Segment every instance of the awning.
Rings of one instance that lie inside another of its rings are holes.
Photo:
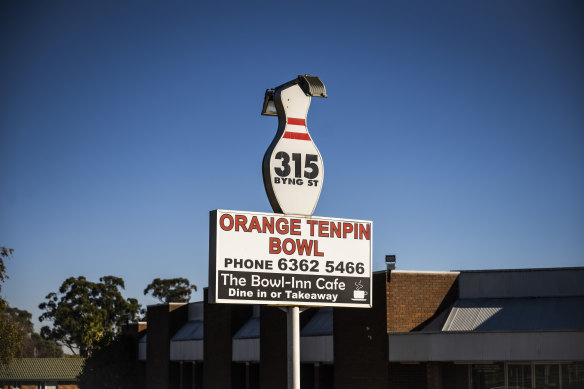
[[[145,335],[141,337],[138,343],[138,360],[142,361],[146,361],[147,357],[147,334],[145,334]]]
[[[252,316],[248,320],[236,333],[233,337],[232,342],[232,360],[239,362],[259,362],[260,358],[260,313],[259,306],[255,305],[253,308]]]
[[[300,357],[302,362],[322,362],[331,363],[334,361],[333,330],[333,309],[330,307],[320,308],[320,309],[302,329],[300,333]]]
[[[398,362],[439,361],[560,361],[584,360],[584,296],[575,297],[542,297],[458,299],[449,310],[438,315],[419,332],[399,333],[388,333],[389,345],[389,360]]]
[[[389,362],[451,361],[456,362],[492,361],[584,361],[584,331],[520,331],[498,332],[473,332],[442,332],[436,333],[426,332],[394,333],[388,334],[389,354]]]
[[[172,338],[170,344],[170,360],[175,361],[198,361],[203,360],[203,330],[204,326],[203,321],[188,321]]]
[[[199,361],[203,360],[204,325],[203,318],[203,302],[199,302],[189,304],[188,320],[171,339],[170,346],[170,360],[175,361]]]

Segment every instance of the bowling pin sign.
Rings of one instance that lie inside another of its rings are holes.
[[[262,170],[265,189],[272,208],[275,213],[311,216],[315,210],[322,188],[324,177],[324,167],[321,155],[310,135],[306,124],[308,111],[312,96],[327,97],[324,85],[317,76],[304,75],[297,78],[272,90],[266,91],[263,114],[278,116],[278,128],[277,133],[265,154],[263,160]],[[273,103],[275,109],[270,112],[266,108]]]

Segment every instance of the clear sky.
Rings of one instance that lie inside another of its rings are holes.
[[[582,1],[430,1],[232,2],[103,0],[99,1],[3,1],[0,5],[0,244],[16,249],[2,293],[11,305],[39,314],[38,305],[68,277],[83,275],[95,282],[101,275],[118,275],[126,281],[126,297],[137,297],[143,305],[155,302],[141,293],[152,278],[186,277],[200,287],[193,300],[200,300],[208,275],[208,212],[216,208],[271,212],[261,179],[261,160],[278,127],[276,118],[260,116],[264,91],[308,72],[322,78],[330,98],[312,100],[307,126],[324,159],[325,183],[315,216],[373,220],[374,270],[384,269],[384,254],[397,254],[397,269],[440,270],[583,266],[584,262],[584,9]]]

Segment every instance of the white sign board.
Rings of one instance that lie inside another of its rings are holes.
[[[210,211],[210,239],[209,302],[216,303],[264,304],[279,305],[357,307],[371,308],[371,293],[372,222],[368,221],[331,218],[294,216],[277,214],[219,210]]]
[[[280,213],[310,216],[317,205],[324,179],[324,167],[322,158],[306,127],[306,120],[311,98],[296,84],[277,90],[275,97],[275,103],[278,108],[279,120],[278,132],[267,151],[264,157],[262,168],[265,189],[273,210]]]

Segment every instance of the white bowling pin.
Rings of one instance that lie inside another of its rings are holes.
[[[306,76],[299,76],[299,78],[276,88],[273,92],[273,98],[279,122],[277,134],[266,152],[263,162],[263,176],[265,189],[274,212],[279,213],[311,216],[317,204],[321,192],[324,175],[324,167],[322,158],[308,131],[306,124],[307,115],[311,100],[311,95],[326,97],[324,86],[318,77]]]

